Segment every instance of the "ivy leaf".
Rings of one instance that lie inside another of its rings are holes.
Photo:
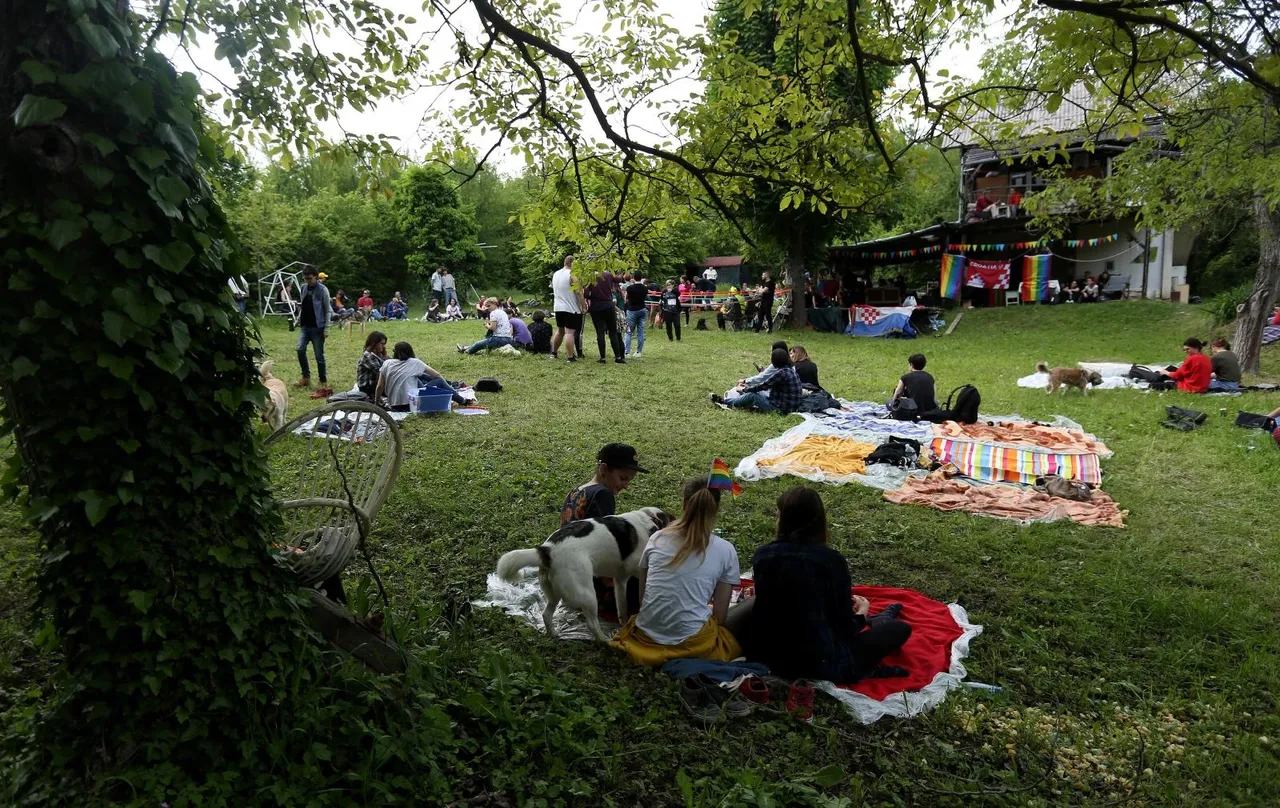
[[[43,63],[35,60],[25,60],[19,65],[19,69],[26,73],[33,84],[53,83],[56,79],[56,72]]]
[[[194,250],[187,244],[183,242],[172,242],[162,248],[155,245],[148,245],[143,248],[144,255],[149,259],[166,270],[176,273],[181,271],[188,264],[195,254]]]
[[[67,108],[63,102],[35,95],[27,94],[23,98],[18,107],[13,114],[13,119],[17,128],[46,124],[58,119],[66,112]]]
[[[99,165],[91,163],[82,164],[82,170],[94,184],[98,188],[102,188],[108,185],[114,177],[114,171]]]
[[[64,219],[56,219],[50,222],[46,231],[46,239],[56,251],[60,251],[69,244],[79,239],[88,222],[82,217]]]
[[[38,366],[28,358],[23,356],[18,356],[10,363],[12,379],[16,381],[27,376],[33,375],[37,372]]]
[[[127,593],[127,600],[137,608],[140,612],[144,613],[148,612],[155,599],[155,591],[132,590]]]
[[[178,178],[169,176],[162,176],[157,181],[156,186],[165,201],[176,207],[185,201],[191,194],[191,189],[184,181]]]
[[[108,59],[114,56],[118,50],[118,43],[108,29],[91,21],[86,15],[77,20],[77,27],[87,43],[96,50],[103,59]]]
[[[108,370],[114,376],[122,380],[126,380],[130,379],[133,373],[135,362],[131,358],[114,356],[107,354],[99,354],[97,361],[97,365]]]
[[[174,346],[180,354],[186,353],[190,345],[191,340],[188,328],[185,322],[179,321],[175,321],[172,325],[173,342]]]
[[[95,526],[101,522],[117,501],[114,497],[102,494],[95,490],[81,491],[76,497],[85,504],[86,515],[91,525]]]
[[[845,772],[837,765],[831,764],[818,771],[814,776],[814,780],[820,787],[827,788],[831,788],[837,785],[845,779]]]
[[[157,169],[168,159],[168,153],[161,149],[145,146],[134,149],[130,154],[151,169]]]
[[[104,332],[111,341],[120,346],[124,345],[128,338],[126,330],[130,324],[127,318],[115,311],[104,311],[103,316],[103,322]]]

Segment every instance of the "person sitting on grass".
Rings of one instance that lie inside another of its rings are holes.
[[[726,616],[726,625],[751,661],[763,662],[775,675],[791,679],[821,679],[846,684],[865,679],[907,676],[906,669],[881,664],[884,658],[900,649],[912,635],[911,625],[897,619],[902,604],[891,604],[875,616],[871,616],[867,599],[851,595],[852,583],[846,558],[829,546],[828,525],[822,498],[814,489],[796,485],[778,497],[775,540],[756,550],[752,560],[755,596],[734,607]]]
[[[387,338],[385,334],[376,330],[370,332],[367,336],[362,355],[358,362],[356,372],[357,388],[375,403],[379,399],[375,397],[381,369],[387,358],[386,348]]]
[[[803,384],[810,385],[815,388],[821,389],[818,377],[818,370],[816,365],[809,356],[805,348],[800,345],[793,345],[789,353],[798,376]]]
[[[1242,374],[1238,357],[1231,349],[1230,345],[1224,338],[1218,337],[1211,342],[1211,355],[1210,359],[1213,375],[1208,388],[1208,392],[1239,392]]]
[[[779,348],[772,351],[771,366],[755,378],[765,377],[755,384],[740,384],[738,388],[739,395],[729,401],[714,393],[710,397],[713,403],[726,405],[735,409],[752,409],[764,412],[775,412],[786,415],[795,411],[803,394],[803,387],[786,349]]]
[[[640,609],[613,638],[610,645],[625,652],[638,664],[656,667],[672,659],[690,658],[729,661],[742,654],[738,643],[724,625],[733,586],[740,583],[739,559],[733,545],[713,533],[719,509],[720,490],[709,488],[707,476],[686,480],[682,490],[683,512],[679,519],[651,536],[640,560]]]
[[[1182,344],[1187,359],[1174,371],[1164,370],[1161,374],[1177,382],[1177,390],[1196,394],[1208,392],[1212,379],[1213,367],[1211,361],[1202,352],[1204,345],[1198,338],[1190,337]]]
[[[575,520],[604,518],[616,514],[616,495],[627,489],[637,473],[648,473],[638,462],[638,454],[634,447],[620,443],[609,443],[599,450],[594,474],[591,480],[576,487],[565,497],[561,511],[561,526]],[[601,611],[617,611],[612,579],[594,578],[597,602]],[[627,584],[628,613],[634,615],[640,610],[639,581],[633,577]]]
[[[487,336],[468,347],[460,344],[456,346],[459,353],[473,355],[483,350],[490,351],[513,343],[513,329],[509,317],[501,307],[498,298],[489,298],[484,305],[488,315],[488,319],[486,323]]]
[[[530,330],[519,316],[512,315],[508,312],[513,335],[513,344],[522,351],[532,351],[532,345],[533,339]]]
[[[908,357],[910,371],[900,378],[890,403],[890,410],[895,409],[898,400],[909,397],[916,405],[916,412],[921,413],[931,412],[938,409],[936,398],[934,377],[924,370],[927,360],[923,354],[917,353]]]
[[[391,320],[403,320],[407,319],[407,306],[398,293],[397,293],[390,302],[386,305],[386,319]]]
[[[460,321],[464,319],[464,315],[459,305],[458,301],[455,299],[448,302],[443,321],[447,322]]]
[[[421,318],[420,322],[441,322],[440,304],[439,301],[433,298],[430,303],[428,309]]]
[[[1100,288],[1095,279],[1087,273],[1084,285],[1080,293],[1080,300],[1085,303],[1095,303],[1100,301]]]
[[[412,346],[406,342],[399,342],[394,346],[392,358],[385,361],[381,366],[374,396],[375,403],[385,400],[385,407],[392,412],[409,412],[411,395],[420,389],[437,388],[451,391],[453,403],[463,404],[467,402],[442,377],[439,373],[415,357]]]
[[[529,327],[529,332],[531,336],[531,351],[536,354],[550,354],[552,350],[552,341],[553,329],[550,324],[545,322],[546,314],[542,311],[536,309],[532,315],[533,322]]]

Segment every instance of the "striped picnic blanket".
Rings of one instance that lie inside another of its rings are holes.
[[[1006,482],[1034,484],[1036,478],[1052,474],[1094,485],[1101,485],[1101,469],[1099,456],[1093,453],[1077,454],[1064,454],[1002,446],[943,438],[935,438],[930,445],[934,459],[943,464],[953,464],[963,476],[986,482]]]
[[[1263,331],[1262,344],[1265,345],[1280,340],[1280,326],[1266,326]]]

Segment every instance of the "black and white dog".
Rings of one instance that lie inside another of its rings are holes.
[[[649,507],[616,516],[568,522],[553,533],[540,547],[510,551],[499,558],[497,569],[499,577],[509,582],[516,582],[520,570],[535,566],[539,568],[539,582],[547,598],[543,616],[546,633],[553,637],[552,616],[562,600],[568,607],[580,609],[592,633],[602,642],[609,641],[599,623],[593,577],[612,577],[620,618],[624,623],[627,618],[626,586],[629,579],[637,575],[641,555],[651,535],[671,523],[672,517],[659,508]]]

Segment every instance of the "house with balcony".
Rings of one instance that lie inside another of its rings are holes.
[[[1072,177],[1110,177],[1115,159],[1138,139],[1163,136],[1161,122],[1153,119],[1136,138],[1114,134],[1088,135],[1089,116],[1093,113],[1089,94],[1081,84],[1064,95],[1061,105],[1051,112],[1043,105],[1003,116],[974,119],[948,133],[947,147],[958,152],[957,220],[872,241],[830,247],[829,259],[837,274],[868,278],[877,268],[924,261],[940,262],[940,253],[957,252],[978,260],[1011,260],[1012,288],[1016,289],[1022,256],[1041,249],[1018,249],[1010,245],[1038,244],[1044,235],[1031,229],[1024,203],[1049,185],[1049,168]],[[1138,226],[1134,216],[1100,219],[1081,216],[1072,220],[1069,232],[1050,245],[1053,279],[1064,286],[1089,274],[1096,277],[1105,271],[1113,278],[1113,296],[1187,300],[1186,265],[1195,238],[1194,230],[1149,231]],[[1000,139],[996,131],[1006,131],[1009,123],[1021,134],[1011,139]],[[1044,158],[1044,147],[1050,143],[1060,146],[1052,158]]]

